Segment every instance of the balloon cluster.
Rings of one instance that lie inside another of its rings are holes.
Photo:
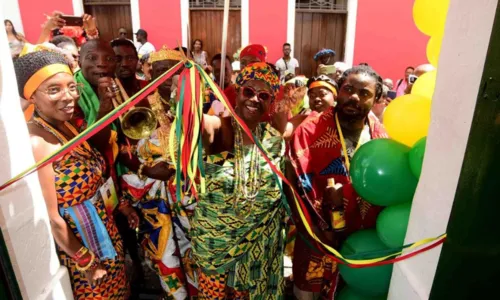
[[[351,234],[341,247],[341,254],[348,258],[361,258],[368,259],[374,257],[363,257],[367,253],[382,253],[387,250],[403,246],[410,215],[412,201],[421,173],[426,144],[426,138],[430,122],[431,106],[436,80],[436,70],[420,76],[412,88],[412,93],[396,98],[387,108],[384,115],[384,124],[391,139],[379,139],[373,140],[360,147],[355,154],[351,163],[350,173],[353,185],[358,195],[372,204],[387,207],[377,216],[376,229],[362,230]],[[385,299],[389,288],[393,265],[387,265],[365,268],[352,268],[341,264],[338,269],[348,286],[340,293],[339,300],[365,300]],[[448,8],[450,0],[415,0],[413,11],[414,20],[419,30],[430,37],[427,48],[427,57],[432,66],[437,66]]]

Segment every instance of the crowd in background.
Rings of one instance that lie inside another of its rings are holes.
[[[44,22],[39,40],[28,42],[14,27],[9,19],[4,21],[15,68],[21,104],[30,134],[36,161],[44,158],[113,110],[116,105],[136,94],[149,83],[186,58],[192,59],[210,74],[240,118],[244,121],[271,159],[286,175],[293,186],[286,186],[282,195],[281,184],[250,138],[246,135],[214,91],[204,85],[202,139],[207,187],[203,193],[178,198],[175,181],[176,169],[169,152],[170,130],[178,103],[178,74],[167,80],[119,121],[112,124],[52,164],[38,171],[61,263],[69,268],[75,299],[137,299],[147,284],[145,273],[152,271],[165,299],[182,299],[198,297],[202,299],[332,299],[342,284],[335,263],[325,255],[313,250],[293,200],[292,188],[297,190],[310,211],[317,234],[337,248],[350,232],[372,227],[380,208],[364,202],[353,189],[349,179],[349,162],[358,147],[372,139],[387,137],[382,123],[385,107],[398,96],[410,93],[416,79],[433,68],[429,65],[407,68],[400,80],[383,79],[366,63],[354,66],[336,60],[335,49],[319,49],[313,59],[317,62],[316,74],[309,79],[299,73],[299,61],[291,56],[292,50],[290,43],[283,44],[283,56],[276,62],[268,63],[265,45],[254,44],[246,46],[232,56],[205,52],[202,39],[194,39],[189,48],[157,49],[148,40],[147,30],[139,29],[135,34],[137,43],[129,39],[126,28],[120,28],[116,39],[109,41],[100,39],[95,20],[91,15],[82,15],[82,26],[67,26],[61,13],[55,12]],[[326,193],[331,178],[344,186],[343,195]],[[293,263],[293,276],[283,276],[283,257],[286,253]],[[345,227],[334,227],[331,211],[343,211]],[[292,211],[290,217],[282,200],[286,197]],[[143,131],[138,133],[129,127],[141,124]]]

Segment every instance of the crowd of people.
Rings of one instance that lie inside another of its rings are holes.
[[[84,14],[84,27],[68,28],[58,12],[47,19],[39,41],[30,44],[14,28],[11,21],[4,21],[14,62],[20,99],[29,131],[35,159],[40,160],[58,149],[85,129],[110,113],[116,105],[132,96],[187,57],[203,67],[221,88],[229,103],[251,131],[274,165],[284,173],[291,184],[284,186],[258,148],[208,86],[204,86],[203,122],[201,130],[206,182],[206,191],[177,199],[174,160],[169,151],[170,131],[179,101],[177,75],[168,79],[124,116],[51,164],[40,169],[38,173],[61,263],[68,268],[75,299],[135,299],[130,288],[143,279],[143,265],[147,264],[157,276],[167,299],[333,299],[343,284],[337,265],[309,236],[294,201],[293,188],[310,212],[313,231],[326,243],[338,249],[348,235],[362,228],[372,228],[381,209],[362,200],[353,188],[349,176],[350,161],[358,148],[372,139],[388,137],[382,124],[385,107],[397,96],[410,92],[415,78],[431,70],[429,64],[406,69],[405,76],[394,85],[390,79],[383,80],[368,64],[352,66],[335,61],[335,50],[321,49],[314,57],[318,65],[315,76],[308,78],[299,74],[299,62],[291,56],[291,44],[283,44],[283,56],[274,64],[267,62],[266,47],[258,44],[247,45],[237,54],[238,64],[229,56],[218,54],[211,56],[203,50],[203,41],[195,39],[189,49],[163,47],[157,51],[142,28],[136,32],[137,44],[127,38],[127,29],[121,28],[116,39],[109,41],[100,39],[93,17]],[[124,124],[135,117],[154,127],[147,135]],[[283,271],[285,248],[293,263],[293,275],[285,278]],[[333,210],[342,212],[346,226],[335,226],[331,216]],[[333,194],[324,192],[332,179],[344,187]],[[133,263],[126,264],[126,253]]]

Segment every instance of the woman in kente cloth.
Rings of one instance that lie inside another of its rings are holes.
[[[60,262],[68,268],[75,299],[125,299],[128,293],[126,281],[122,243],[112,218],[106,210],[102,196],[113,192],[105,188],[107,172],[105,163],[101,154],[86,141],[51,164],[39,169],[38,174],[50,220],[52,232],[57,245]],[[14,63],[20,96],[35,104],[35,113],[28,125],[35,158],[38,161],[51,154],[79,133],[69,122],[72,117],[75,104],[79,98],[79,87],[75,81],[72,72],[61,54],[40,50],[18,58]]]
[[[192,211],[195,207],[194,203],[186,202],[191,198],[177,199],[173,182],[175,170],[169,155],[169,136],[171,125],[171,118],[168,112],[171,106],[170,99],[172,84],[172,79],[167,79],[157,90],[154,94],[148,97],[149,106],[153,111],[158,121],[159,125],[149,138],[139,140],[129,151],[138,161],[139,166],[137,172],[129,171],[121,177],[122,192],[124,196],[139,207],[144,218],[144,222],[141,231],[145,233],[142,244],[147,262],[155,271],[158,275],[163,288],[169,297],[180,300],[189,299],[197,295],[198,280],[192,256],[191,243],[187,234],[190,229],[188,217],[192,215]],[[182,57],[179,51],[164,48],[149,55],[152,66],[152,80],[156,79],[180,61]]]
[[[204,115],[203,144],[206,156],[206,192],[200,194],[192,224],[192,241],[194,258],[200,269],[199,298],[204,299],[283,299],[285,282],[283,276],[284,227],[285,214],[279,184],[270,167],[258,150],[233,117],[221,117]],[[282,167],[285,145],[284,141],[280,134],[267,123],[260,123],[262,116],[266,114],[280,87],[277,72],[267,63],[254,63],[244,68],[235,80],[238,93],[236,101],[236,114],[242,119],[262,145],[270,159],[278,168]]]

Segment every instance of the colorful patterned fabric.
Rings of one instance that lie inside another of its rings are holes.
[[[253,63],[242,69],[237,77],[235,87],[239,88],[244,85],[247,81],[254,80],[259,80],[263,81],[268,84],[271,88],[275,97],[277,95],[280,89],[280,81],[278,75],[274,71],[271,66],[266,63],[262,62],[260,63]]]
[[[205,281],[200,287],[200,295],[210,295],[215,287],[223,294],[232,289],[241,292],[248,292],[250,299],[284,299],[283,256],[285,240],[284,223],[285,213],[282,203],[282,197],[277,180],[266,161],[259,155],[258,162],[261,172],[259,191],[254,202],[238,202],[239,211],[250,211],[244,215],[238,215],[234,205],[235,197],[235,161],[233,153],[227,152],[206,156],[206,193],[200,194],[192,225],[192,234],[193,252],[196,263],[201,267],[202,278],[206,278],[214,275],[219,278],[225,278],[223,282],[209,284]],[[279,133],[267,124],[261,122],[262,136],[262,145],[275,165],[283,167],[285,144]],[[251,154],[245,151],[245,166],[249,166]],[[244,147],[247,151],[251,146]]]
[[[60,214],[63,215],[68,214],[70,218],[74,221],[76,227],[83,241],[84,246],[89,249],[101,259],[115,259],[117,255],[108,233],[97,212],[92,203],[95,199],[93,198],[78,205],[65,208],[60,208]],[[98,192],[94,197],[100,195]]]
[[[188,233],[191,229],[189,220],[197,203],[193,200],[187,197],[179,201],[175,195],[175,184],[171,181],[166,182],[149,178],[142,179],[136,174],[130,172],[121,176],[121,184],[124,197],[129,200],[140,208],[144,218],[144,226],[140,230],[145,232],[142,246],[147,260],[160,277],[160,281],[166,293],[175,299],[183,300],[197,295],[198,283],[197,268],[192,258],[191,243]],[[163,148],[158,137],[158,128],[149,138],[140,140],[137,145],[136,155],[142,163],[147,162],[152,164],[165,161]]]
[[[105,267],[107,274],[100,285],[91,285],[87,280],[76,268],[76,264],[68,255],[58,248],[58,252],[61,263],[66,266],[69,270],[74,296],[76,300],[89,299],[114,299],[119,300],[127,298],[128,290],[125,269],[122,242],[112,216],[107,214],[103,200],[98,190],[104,181],[103,176],[106,164],[100,153],[84,144],[64,156],[53,164],[55,175],[55,184],[59,209],[64,210],[82,204],[88,205],[91,199],[96,213],[105,227],[117,254],[115,259],[101,259],[101,264]],[[78,220],[74,219],[68,212],[61,215],[69,225],[72,231],[79,240],[83,242],[82,237],[77,227]],[[62,135],[58,134],[58,138],[62,144],[68,142]]]
[[[83,88],[81,91],[79,100],[76,105],[72,120],[73,124],[77,127],[80,132],[86,129],[88,125],[94,124],[97,120],[100,104],[99,98],[98,98],[89,82],[85,79],[81,71],[77,71],[74,76],[77,82],[83,84]],[[104,154],[107,165],[108,163],[110,175],[115,183],[118,182],[115,167],[115,160],[118,154],[117,133],[117,127],[113,122],[111,125],[112,130],[111,133],[110,144]]]
[[[313,112],[296,130],[291,141],[288,155],[295,169],[298,180],[297,185],[302,196],[301,201],[310,203],[304,204],[311,209],[312,222],[323,231],[329,229],[331,207],[322,201],[323,193],[329,178],[334,178],[335,182],[343,184],[345,218],[347,227],[346,234],[365,228],[371,228],[375,226],[376,218],[382,208],[373,206],[359,197],[354,190],[346,168],[334,117],[335,112],[333,107],[321,113]],[[300,290],[318,293],[320,292],[331,299],[336,287],[338,274],[336,264],[327,258],[319,249],[312,250],[302,238],[297,238],[295,242],[293,266],[294,283]],[[370,126],[366,126],[367,138],[361,138],[360,143],[368,142],[370,139],[387,137],[385,130],[374,115],[370,114],[368,118]],[[309,237],[303,225],[298,223],[297,228],[300,235],[304,237]],[[338,247],[340,243],[337,237],[334,247]],[[314,241],[309,238],[309,243],[315,245]]]

